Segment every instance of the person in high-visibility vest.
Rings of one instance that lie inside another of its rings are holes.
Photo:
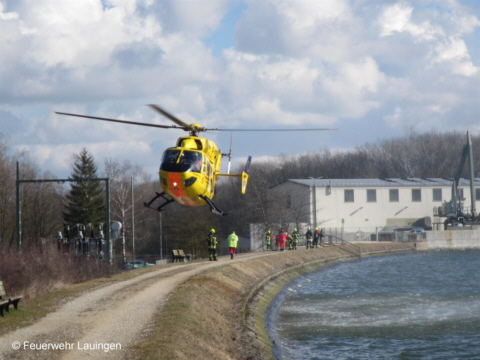
[[[217,261],[217,241],[215,231],[214,229],[211,229],[209,234],[207,236],[207,242],[209,253],[209,260],[212,261]]]
[[[271,245],[272,235],[271,230],[268,230],[266,236],[265,241],[266,245],[266,249],[267,251],[271,250]]]
[[[231,257],[231,259],[233,259],[236,252],[237,245],[238,241],[238,237],[233,230],[232,234],[230,234],[228,238],[229,244],[229,250]]]
[[[297,228],[295,228],[293,234],[292,233],[293,243],[293,249],[296,250],[297,250],[297,246],[299,241],[299,234]]]
[[[286,239],[288,246],[288,250],[292,250],[293,248],[293,239],[291,235],[286,232],[287,239]]]

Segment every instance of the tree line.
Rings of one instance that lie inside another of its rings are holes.
[[[252,161],[247,193],[241,195],[239,178],[223,179],[217,183],[216,204],[230,215],[221,217],[211,214],[207,206],[199,207],[187,207],[175,203],[168,205],[161,215],[144,207],[143,202],[148,201],[161,186],[139,166],[115,159],[104,159],[101,172],[96,159],[85,148],[75,155],[70,178],[79,181],[68,183],[26,183],[21,185],[22,246],[35,247],[45,241],[52,241],[56,232],[64,230],[66,223],[73,227],[75,223],[94,224],[105,222],[105,204],[104,185],[100,182],[81,182],[82,178],[110,178],[110,207],[111,221],[122,222],[128,250],[132,251],[132,224],[135,230],[135,249],[138,256],[147,255],[160,257],[160,247],[166,257],[166,249],[181,248],[199,257],[207,256],[206,235],[210,228],[215,228],[219,237],[226,238],[231,231],[248,236],[250,223],[274,224],[285,205],[281,200],[268,199],[267,190],[289,179],[322,178],[452,178],[458,166],[463,146],[466,142],[466,134],[455,131],[444,133],[433,132],[420,134],[408,130],[404,135],[363,145],[347,151],[333,151],[326,148],[299,155],[283,154],[270,160]],[[16,245],[16,162],[20,163],[21,179],[56,179],[54,174],[41,171],[27,152],[14,152],[10,149],[8,137],[4,135],[0,137],[0,246],[12,248]],[[480,135],[472,136],[474,167],[480,171]],[[462,177],[468,178],[468,167],[464,166]],[[116,246],[117,253],[122,250]]]

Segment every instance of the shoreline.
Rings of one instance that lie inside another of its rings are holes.
[[[269,307],[281,291],[289,284],[298,278],[305,275],[344,261],[351,261],[360,259],[366,257],[386,255],[400,253],[412,252],[417,250],[417,243],[385,243],[363,244],[354,244],[362,248],[362,257],[349,255],[341,256],[335,256],[298,265],[290,269],[286,269],[280,273],[274,274],[265,281],[262,281],[252,292],[246,308],[247,313],[247,317],[245,325],[248,330],[252,342],[256,342],[258,359],[275,360],[274,349],[274,344],[269,337],[267,316]]]
[[[269,305],[280,291],[293,280],[308,273],[341,261],[345,261],[360,258],[354,254],[353,248],[361,250],[362,257],[417,251],[416,243],[375,243],[327,246],[323,248],[308,250],[304,248],[296,251],[274,252],[265,252],[264,256],[252,258],[238,256],[232,261],[228,260],[218,267],[204,271],[188,279],[171,293],[167,302],[156,314],[148,334],[130,350],[127,358],[144,359],[241,359],[256,360],[275,359],[272,345],[266,329],[266,312]]]

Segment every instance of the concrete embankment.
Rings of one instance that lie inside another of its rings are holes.
[[[480,229],[475,229],[459,228],[454,230],[436,231],[428,231],[425,233],[426,237],[426,242],[429,250],[440,249],[480,249]]]
[[[367,243],[362,244],[339,246],[330,246],[319,249],[263,253],[266,255],[250,258],[239,256],[233,260],[225,261],[225,265],[204,272],[191,278],[176,289],[158,315],[149,335],[135,347],[133,358],[155,359],[273,359],[272,345],[265,328],[265,314],[268,306],[283,287],[298,277],[339,261],[357,259],[359,251],[362,257],[366,256],[413,251],[417,250],[417,243]]]

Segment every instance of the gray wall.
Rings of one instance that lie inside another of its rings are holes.
[[[466,230],[457,230],[435,231],[426,231],[426,239],[428,246],[428,250],[437,249],[480,249],[480,229]]]

